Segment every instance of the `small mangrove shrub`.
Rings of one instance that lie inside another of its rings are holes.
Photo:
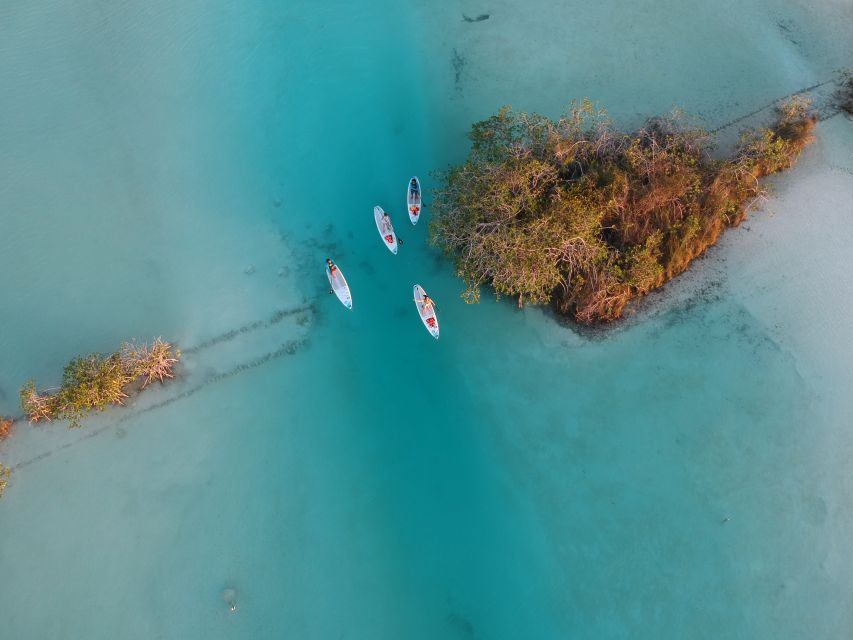
[[[478,302],[481,287],[534,304],[553,303],[563,313],[586,325],[618,319],[630,299],[647,294],[684,270],[715,241],[725,228],[741,223],[750,202],[764,194],[759,178],[790,167],[810,140],[816,119],[805,100],[795,99],[780,107],[775,126],[745,134],[731,158],[720,161],[711,156],[713,145],[708,133],[689,124],[682,115],[651,119],[638,132],[617,132],[603,111],[595,109],[587,99],[556,120],[535,114],[517,113],[507,107],[471,128],[472,148],[467,162],[440,174],[430,222],[430,241],[455,262],[457,273],[465,283],[463,299]]]
[[[34,381],[29,381],[20,389],[21,405],[29,420],[34,423],[44,420],[67,419],[73,427],[79,426],[83,417],[91,411],[101,411],[109,405],[122,405],[129,395],[129,390],[134,383],[141,381],[141,389],[154,380],[163,381],[174,376],[173,368],[181,354],[168,343],[159,338],[150,344],[125,343],[119,351],[107,355],[94,353],[73,359],[64,369],[62,383],[59,389],[39,392]]]
[[[162,383],[166,379],[174,377],[173,369],[180,356],[179,352],[172,352],[172,346],[158,337],[150,344],[125,343],[120,352],[120,358],[123,368],[134,378],[143,378],[143,387],[156,380]]]
[[[11,473],[11,470],[0,463],[0,497],[2,497],[5,491],[7,485],[8,479]]]
[[[4,440],[10,436],[14,430],[14,420],[8,419],[0,418],[0,441]]]

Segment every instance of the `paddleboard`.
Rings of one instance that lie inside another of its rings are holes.
[[[374,206],[374,216],[376,225],[384,244],[392,253],[396,255],[398,250],[398,245],[397,238],[389,217],[387,221],[384,218],[385,214],[384,210],[379,206]]]
[[[407,208],[410,219],[413,225],[417,224],[422,208],[422,195],[420,183],[417,176],[413,176],[407,186]],[[417,186],[416,190],[412,188],[411,181],[414,180]]]
[[[348,309],[352,309],[353,302],[349,286],[339,267],[336,269],[334,277],[331,273],[328,264],[325,270],[331,287],[333,291],[342,304]]]
[[[423,288],[419,285],[415,284],[413,289],[414,299],[418,313],[425,327],[432,336],[437,339],[439,338],[439,326],[437,317],[435,312],[434,305],[424,306],[423,299],[426,294]]]

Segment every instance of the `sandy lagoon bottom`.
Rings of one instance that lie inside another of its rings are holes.
[[[820,126],[821,141],[768,206],[780,215],[757,214],[689,275],[625,326],[602,339],[580,338],[540,312],[487,302],[477,307],[444,305],[442,321],[453,329],[434,345],[405,300],[390,309],[364,295],[351,315],[325,295],[290,318],[199,351],[186,379],[140,399],[135,407],[98,416],[83,432],[45,431],[20,435],[12,451],[21,464],[3,506],[4,611],[15,636],[111,637],[117,629],[133,629],[129,637],[269,637],[288,632],[301,637],[635,637],[831,638],[850,625],[845,535],[850,529],[848,401],[834,387],[849,380],[825,336],[843,343],[846,326],[825,316],[803,318],[810,301],[830,294],[824,277],[842,257],[828,249],[823,263],[785,261],[795,272],[815,278],[785,305],[768,290],[780,279],[779,253],[805,238],[794,220],[805,199],[830,198],[842,220],[850,182],[843,171],[827,171],[828,134],[844,136],[842,121]],[[231,587],[238,593],[238,611],[230,615],[220,594]],[[757,234],[766,250],[746,255]],[[255,353],[242,369],[232,359]],[[368,333],[380,321],[385,331]]]
[[[81,351],[107,349],[129,335],[174,337],[186,351],[182,379],[91,420],[82,431],[22,427],[0,452],[16,470],[0,509],[0,617],[9,638],[606,638],[837,639],[853,626],[850,610],[851,442],[849,286],[844,286],[853,198],[851,122],[839,115],[826,121],[797,169],[775,182],[776,196],[687,275],[617,329],[597,338],[580,336],[539,311],[491,301],[468,308],[447,265],[423,246],[424,227],[409,228],[393,205],[414,166],[432,168],[462,157],[465,127],[503,101],[540,101],[525,88],[556,76],[594,96],[628,81],[603,75],[560,76],[559,56],[514,84],[500,74],[530,59],[506,49],[511,22],[524,32],[543,25],[502,19],[500,3],[475,36],[454,12],[398,14],[379,2],[348,11],[259,5],[251,16],[218,5],[201,20],[189,8],[103,14],[96,37],[50,3],[50,33],[37,13],[18,13],[21,57],[32,41],[48,60],[30,83],[16,65],[0,67],[32,109],[9,109],[5,139],[14,143],[2,202],[9,213],[3,249],[14,267],[0,291],[15,313],[3,317],[2,411],[14,409],[14,389],[27,375],[54,382],[63,361]],[[827,70],[814,51],[787,56],[784,74],[774,58],[738,68],[765,81],[758,89],[738,75],[736,104],[708,104],[710,88],[687,86],[683,98],[723,123],[805,85]],[[355,310],[348,314],[325,290],[321,259],[335,256],[354,288]],[[422,329],[409,296],[416,280],[439,302],[443,335],[437,343]],[[406,243],[396,258],[382,248],[370,216],[375,200],[390,210]],[[439,62],[401,33],[416,18],[424,19],[425,39],[449,50]],[[109,240],[130,229],[154,239],[159,252],[135,253]],[[348,171],[342,189],[314,180],[320,157]],[[350,95],[348,116],[335,121],[325,82]],[[404,93],[413,67],[432,79],[430,92]],[[662,71],[680,68],[677,52],[661,52]],[[105,263],[115,272],[101,290],[91,287]],[[63,118],[48,108],[47,95],[62,95]],[[775,28],[764,43],[776,56],[782,46]],[[657,112],[663,90],[637,108]],[[446,109],[446,129],[423,128]],[[237,610],[230,614],[222,592],[236,593]],[[615,28],[600,35],[633,47]],[[761,27],[765,8],[757,3],[750,14]],[[576,37],[597,33],[581,20]],[[116,70],[136,64],[135,81]],[[812,23],[802,33],[824,43]],[[64,312],[45,312],[46,298]],[[63,58],[83,76],[65,73]],[[39,240],[51,251],[26,250]],[[801,14],[782,2],[773,10]]]

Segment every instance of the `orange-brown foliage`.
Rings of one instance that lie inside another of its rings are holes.
[[[457,273],[466,281],[465,299],[477,300],[480,285],[489,285],[495,293],[535,303],[555,303],[560,312],[584,324],[608,322],[620,317],[630,300],[644,295],[686,270],[693,260],[715,243],[726,228],[740,224],[751,204],[765,193],[759,179],[792,166],[804,147],[812,141],[816,118],[806,101],[797,97],[779,107],[779,118],[773,127],[752,132],[743,139],[731,158],[717,161],[711,154],[712,143],[707,133],[690,126],[680,117],[653,119],[635,133],[616,132],[602,115],[587,101],[556,121],[533,114],[515,114],[508,107],[472,127],[472,152],[469,162],[446,173],[444,187],[436,191],[430,228],[432,241],[456,261]]]
[[[745,219],[750,202],[763,194],[759,179],[791,167],[803,149],[812,142],[817,118],[805,100],[794,100],[779,107],[780,119],[775,127],[757,133],[744,144],[738,157],[731,161],[720,163],[684,162],[696,151],[682,146],[677,132],[662,128],[666,123],[655,122],[638,134],[641,149],[654,149],[654,156],[645,153],[640,163],[646,163],[642,170],[631,174],[621,190],[617,206],[618,214],[608,221],[617,230],[611,233],[610,240],[620,251],[641,244],[655,232],[665,232],[659,262],[663,269],[651,285],[642,287],[601,278],[590,278],[580,294],[558,296],[558,308],[564,313],[572,313],[577,321],[583,324],[611,321],[620,317],[629,301],[659,287],[689,268],[690,264],[716,242],[727,227],[737,226]],[[689,194],[697,187],[702,195],[694,200]],[[671,232],[684,226],[692,227],[686,232]]]

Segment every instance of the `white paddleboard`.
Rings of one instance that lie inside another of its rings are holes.
[[[349,286],[339,267],[336,269],[334,277],[331,273],[327,264],[326,269],[326,274],[333,291],[342,304],[348,309],[352,309],[353,302]]]
[[[423,288],[416,283],[413,288],[414,299],[418,313],[425,327],[434,338],[439,339],[439,326],[437,317],[435,311],[434,305],[424,306],[423,299],[426,294]]]
[[[389,217],[387,221],[384,218],[385,214],[384,210],[379,206],[374,206],[374,216],[376,225],[384,244],[392,253],[396,255],[398,250],[398,245],[397,238]]]
[[[413,176],[407,185],[407,208],[410,219],[413,225],[417,224],[422,208],[422,193],[420,183],[417,176]],[[417,186],[417,190],[412,189],[411,181],[414,180]]]

